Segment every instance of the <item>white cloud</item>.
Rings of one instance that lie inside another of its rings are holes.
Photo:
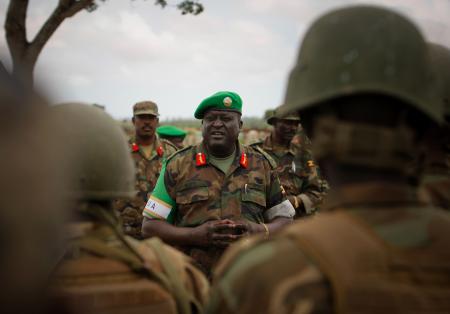
[[[429,39],[450,45],[450,2],[443,0],[371,0],[345,1],[339,0],[254,0],[204,1],[206,11],[198,16],[182,16],[173,8],[160,9],[154,6],[152,1],[110,1],[103,2],[94,13],[82,12],[63,22],[41,54],[36,70],[37,79],[46,82],[56,101],[75,100],[105,104],[109,112],[119,118],[130,116],[132,103],[145,98],[155,100],[161,107],[162,118],[178,116],[190,117],[199,101],[217,90],[230,89],[239,92],[244,100],[244,115],[262,115],[264,109],[281,104],[289,70],[295,61],[300,40],[311,21],[332,8],[358,2],[371,3],[393,7],[414,19],[421,27]],[[54,7],[57,1],[31,0],[29,15],[30,35],[37,30]],[[4,41],[0,41],[0,55],[8,55]],[[8,0],[0,0],[0,9],[6,8]],[[4,17],[0,15],[0,24],[4,22]]]

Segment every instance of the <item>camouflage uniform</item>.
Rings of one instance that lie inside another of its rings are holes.
[[[318,172],[318,168],[312,157],[310,150],[310,141],[302,129],[292,140],[288,150],[275,147],[273,141],[273,135],[268,135],[264,141],[252,144],[252,146],[258,146],[268,153],[275,161],[277,165],[276,171],[288,198],[292,196],[298,197],[302,202],[303,206],[297,206],[293,205],[296,210],[296,218],[314,213],[326,194],[327,188],[326,181],[319,176]]]
[[[163,160],[178,150],[172,143],[166,140],[156,137],[153,147],[152,154],[148,159],[140,147],[135,142],[133,138],[129,140],[129,148],[135,164],[136,172],[136,185],[137,195],[132,199],[128,200],[119,200],[115,201],[114,207],[120,214],[123,221],[123,225],[125,233],[138,239],[142,238],[141,233],[142,217],[142,209],[144,208],[150,194],[153,190],[160,173]]]
[[[292,206],[286,207],[286,198],[282,193],[279,181],[265,156],[251,147],[239,145],[235,159],[227,175],[208,162],[209,156],[203,144],[199,144],[179,151],[168,160],[164,174],[160,176],[157,185],[161,184],[165,186],[167,193],[176,205],[171,211],[164,216],[152,207],[159,199],[152,195],[144,211],[143,215],[150,219],[164,219],[177,226],[184,227],[194,227],[202,224],[210,220],[227,219],[236,220],[245,219],[257,223],[269,222],[276,217],[293,217]],[[211,268],[222,254],[224,250],[214,247],[207,249],[200,247],[183,247],[182,250],[195,259],[201,268],[208,274]]]
[[[86,313],[199,313],[206,300],[209,285],[207,280],[204,276],[193,264],[191,259],[175,249],[162,243],[158,238],[141,241],[123,235],[120,229],[116,229],[106,222],[114,220],[114,216],[110,213],[104,217],[110,217],[101,222],[91,223],[76,223],[68,226],[68,235],[69,247],[66,251],[63,259],[58,266],[53,277],[51,294],[53,303],[63,308],[54,308],[52,312]],[[101,213],[99,209],[89,209],[93,212]]]
[[[401,303],[402,313],[412,313],[422,306],[419,300],[411,302],[407,294],[419,292],[434,297],[438,307],[445,309],[448,302],[441,296],[448,287],[449,261],[447,240],[450,235],[450,217],[444,212],[424,205],[418,201],[414,190],[409,186],[392,185],[388,181],[374,184],[360,184],[335,191],[328,195],[322,207],[322,211],[335,210],[308,221],[298,221],[267,242],[257,237],[241,241],[230,249],[218,265],[215,277],[219,279],[211,296],[207,313],[326,313],[336,312],[341,313],[393,313],[392,309],[401,299],[389,299],[389,295],[401,291],[409,303]],[[370,250],[375,243],[383,249],[389,248],[390,256],[386,256],[381,267],[375,262],[379,256],[370,257]],[[370,286],[381,285],[373,276],[391,279],[387,290],[371,291]],[[433,275],[409,269],[408,261],[415,261],[415,266],[419,268],[428,264]],[[443,279],[441,289],[433,285],[431,275]],[[355,231],[358,235],[371,234],[367,242],[355,239],[356,234],[347,231]],[[340,267],[332,269],[329,260],[337,259]],[[435,253],[434,262],[441,260],[439,264],[432,266],[430,252]],[[366,250],[354,253],[360,245],[367,246]],[[406,273],[418,281],[413,285]],[[357,223],[356,232],[348,223]],[[405,230],[406,234],[401,234],[397,230]],[[432,313],[433,307],[429,304],[428,309]],[[407,291],[404,285],[412,285]],[[380,294],[385,298],[380,303]],[[320,237],[323,241],[317,241],[315,237]],[[365,273],[369,267],[372,273]],[[401,278],[403,271],[406,277]]]

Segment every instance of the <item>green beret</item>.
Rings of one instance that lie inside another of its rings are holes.
[[[156,133],[161,137],[182,137],[184,138],[186,136],[187,132],[181,129],[174,126],[168,125],[165,125],[161,126],[156,129]]]
[[[195,112],[194,117],[198,119],[203,119],[205,112],[210,109],[222,110],[233,111],[237,112],[242,113],[242,100],[240,96],[236,93],[228,91],[220,91],[205,99],[200,103]]]

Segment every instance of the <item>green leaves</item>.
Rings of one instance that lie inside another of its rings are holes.
[[[177,9],[179,9],[180,10],[182,15],[190,14],[194,15],[198,15],[204,11],[204,8],[202,4],[197,1],[188,0],[184,0],[176,5]],[[155,5],[158,5],[164,8],[168,5],[171,6],[166,0],[155,0]]]

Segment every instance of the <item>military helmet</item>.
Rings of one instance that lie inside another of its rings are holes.
[[[444,114],[448,120],[450,117],[450,50],[447,48],[437,44],[429,43],[430,55],[432,69],[438,78],[438,82],[439,83],[435,84],[436,89],[432,96],[437,98],[436,101],[442,105],[444,109]]]
[[[415,108],[435,121],[442,121],[441,109],[434,103],[430,102],[430,91],[426,87],[430,80],[428,50],[425,41],[415,25],[406,18],[390,10],[372,6],[354,6],[335,10],[317,19],[309,29],[303,40],[295,67],[291,71],[285,97],[285,105],[280,108],[280,114],[306,109],[316,104],[343,96],[367,93],[381,94],[399,99]]]
[[[128,197],[132,197],[136,194],[134,190],[135,174],[134,165],[129,152],[126,138],[123,132],[114,120],[104,111],[96,107],[78,103],[65,103],[53,107],[53,117],[59,124],[61,141],[68,143],[65,154],[71,157],[66,166],[73,176],[69,193],[69,197],[79,200],[104,200]]]
[[[287,120],[300,121],[300,119],[299,115],[295,112],[290,113],[286,115],[280,115],[277,110],[278,109],[269,109],[267,110],[266,111],[264,117],[266,121],[269,125],[273,125],[275,121],[275,119],[282,119]]]

